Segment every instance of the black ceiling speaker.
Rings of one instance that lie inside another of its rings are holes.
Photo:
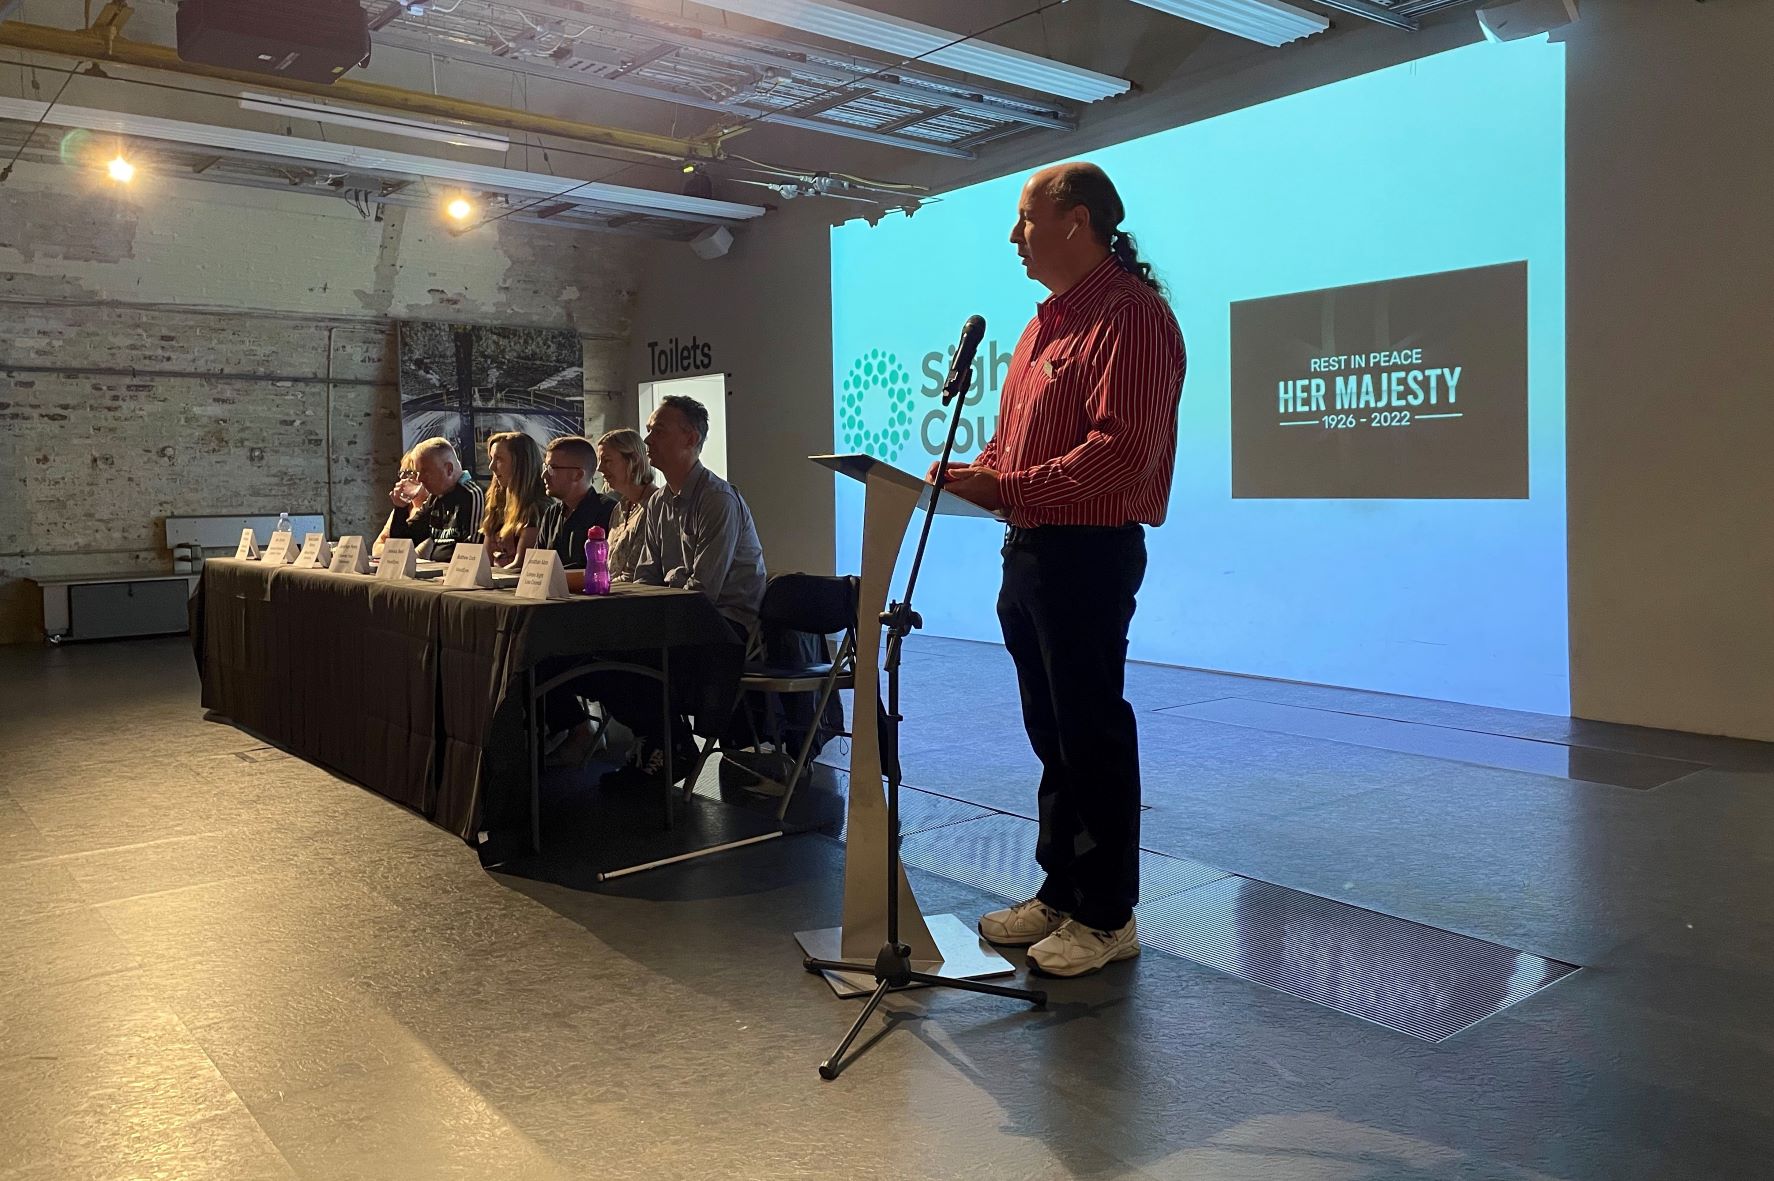
[[[177,53],[183,61],[314,83],[330,83],[369,58],[371,46],[368,17],[358,0],[218,0],[180,0],[176,23]]]

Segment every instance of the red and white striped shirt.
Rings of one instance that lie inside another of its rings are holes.
[[[1016,346],[1002,392],[997,434],[972,463],[997,470],[1007,518],[1015,526],[1162,524],[1166,516],[1177,443],[1177,417],[1186,363],[1184,342],[1172,309],[1154,289],[1120,267],[1111,255],[1068,291],[1042,301]]]

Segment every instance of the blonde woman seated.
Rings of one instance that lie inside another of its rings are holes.
[[[643,523],[649,505],[659,494],[657,473],[649,461],[643,439],[635,430],[625,428],[606,432],[596,443],[598,469],[618,501],[611,513],[608,534],[609,564],[612,579],[631,577],[641,556],[644,529]]]
[[[385,543],[394,532],[396,514],[410,516],[422,510],[429,495],[420,482],[414,452],[409,451],[401,457],[399,477],[389,494],[390,503],[395,506],[372,545],[371,556],[380,556]]]
[[[493,476],[486,493],[481,529],[491,564],[497,567],[521,566],[526,551],[535,545],[548,499],[542,480],[542,451],[534,439],[521,431],[496,433],[488,438],[489,465]]]

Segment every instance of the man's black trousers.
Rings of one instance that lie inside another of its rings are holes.
[[[1017,669],[1025,729],[1043,768],[1039,789],[1039,831],[1036,856],[1047,877],[1037,897],[1087,926],[1111,931],[1127,924],[1137,899],[1140,793],[1137,734],[1133,710],[1123,696],[1128,632],[1147,561],[1142,527],[1051,526],[1009,529],[1003,552],[1003,581],[997,607],[1005,641]]]

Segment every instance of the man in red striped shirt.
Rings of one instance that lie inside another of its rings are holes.
[[[948,487],[957,495],[1004,514],[1008,521],[998,615],[1017,670],[1026,731],[1041,764],[1037,858],[1047,876],[1036,898],[981,917],[980,932],[995,943],[1028,946],[1031,965],[1048,974],[1075,977],[1139,954],[1132,909],[1137,900],[1140,792],[1136,721],[1124,694],[1127,636],[1146,562],[1143,526],[1163,524],[1170,492],[1185,355],[1180,329],[1161,288],[1120,223],[1125,211],[1112,181],[1095,165],[1069,162],[1038,172],[1025,185],[1011,238],[1029,275],[1051,291],[1022,335],[1003,386],[997,434],[971,464],[950,466]]]

